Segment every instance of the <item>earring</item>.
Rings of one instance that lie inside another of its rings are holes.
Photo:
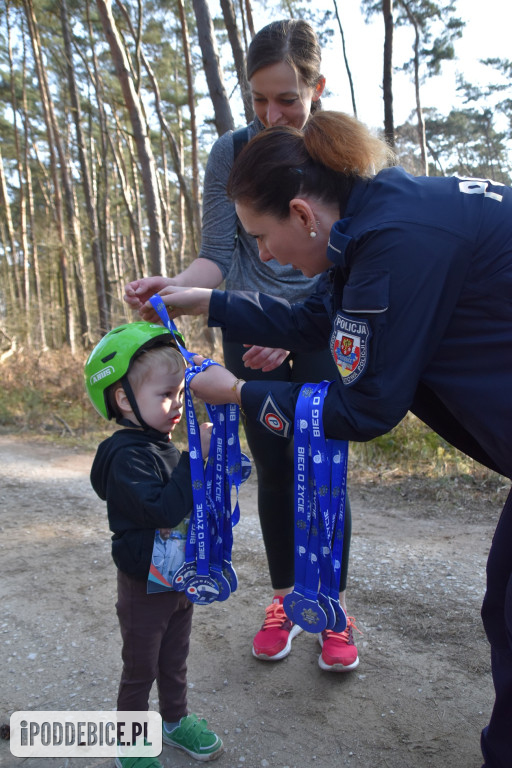
[[[310,238],[315,238],[317,237],[317,233],[312,226],[309,234]]]

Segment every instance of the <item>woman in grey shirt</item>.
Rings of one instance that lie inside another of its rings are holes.
[[[135,281],[127,285],[125,299],[132,308],[139,309],[150,296],[168,285],[216,288],[224,281],[227,290],[254,290],[282,297],[292,302],[300,301],[313,292],[318,278],[310,279],[294,268],[260,261],[256,241],[243,230],[236,215],[234,204],[226,197],[226,184],[235,158],[235,147],[240,141],[240,133],[230,131],[216,141],[209,156],[204,181],[202,241],[199,256],[181,273],[173,278],[153,277]],[[258,509],[274,595],[272,602],[267,608],[264,622],[253,641],[253,655],[262,660],[277,661],[289,655],[292,640],[302,629],[288,619],[282,605],[283,597],[294,589],[294,487],[293,440],[267,434],[246,422],[245,431],[258,477]],[[301,129],[311,113],[320,107],[320,98],[325,86],[325,78],[320,74],[321,50],[312,26],[301,20],[285,20],[271,23],[258,32],[250,44],[247,59],[247,70],[256,118],[243,130],[242,143],[249,140],[266,127],[277,125],[292,125]],[[223,342],[225,366],[238,377],[246,379],[316,382],[336,379],[336,369],[329,351],[290,354],[285,350]],[[349,616],[346,630],[340,634],[326,629],[319,637],[322,650],[318,662],[325,671],[349,671],[360,663],[353,637],[354,620]],[[345,599],[351,532],[350,504],[346,502],[342,574],[340,584],[340,603],[346,611]]]

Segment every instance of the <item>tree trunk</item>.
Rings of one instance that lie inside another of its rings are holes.
[[[250,32],[251,38],[255,36],[255,28],[254,24],[251,4],[250,0],[245,0],[245,16],[247,23]]]
[[[85,278],[81,248],[80,228],[75,207],[72,186],[68,170],[69,159],[66,154],[55,112],[46,68],[43,63],[39,29],[33,6],[30,0],[33,29],[33,33],[37,39],[37,46],[40,58],[40,70],[42,78],[42,86],[46,92],[46,98],[49,120],[51,124],[54,145],[58,158],[58,174],[61,179],[63,207],[68,230],[64,234],[64,245],[68,254],[71,253],[71,263],[73,272],[76,301],[76,309],[80,324],[82,344],[90,342],[90,327],[87,306],[88,285]],[[74,309],[70,298],[71,311]],[[66,238],[69,238],[70,250]]]
[[[143,50],[140,48],[139,56],[146,71],[155,99],[155,109],[162,129],[168,141],[174,168],[184,200],[186,213],[190,231],[194,257],[197,253],[195,223],[194,216],[194,209],[184,174],[182,168],[182,163],[178,146],[174,136],[165,118],[161,105],[161,99],[159,86],[154,74],[151,66]],[[132,33],[135,37],[134,30],[129,16],[123,3],[117,2],[123,12]]]
[[[197,125],[195,103],[195,92],[193,76],[192,58],[191,53],[188,30],[183,0],[177,0],[181,30],[181,36],[185,62],[187,85],[187,100],[190,117],[191,145],[192,175],[192,186],[194,206],[194,211],[195,229],[200,237],[201,227],[201,194],[199,180],[198,145]]]
[[[198,37],[202,53],[203,66],[214,111],[214,122],[219,136],[234,128],[234,122],[228,98],[224,87],[218,52],[215,38],[213,24],[208,5],[207,0],[193,0],[193,6],[196,18]]]
[[[107,221],[109,201],[110,162],[108,157],[109,147],[107,121],[103,99],[104,90],[95,45],[95,36],[90,14],[90,0],[87,0],[85,10],[90,49],[90,57],[92,64],[92,72],[86,59],[81,54],[81,50],[76,50],[82,59],[95,93],[97,109],[93,117],[91,111],[88,116],[89,126],[91,165],[91,180],[92,188],[91,192],[98,228],[105,280],[105,291],[108,308],[109,318],[111,314],[111,297],[112,293],[109,281],[108,262],[110,247],[107,237]],[[95,117],[98,121],[98,145],[93,137],[92,121]]]
[[[132,196],[130,187],[127,180],[125,170],[122,163],[121,156],[121,150],[117,148],[110,134],[108,138],[110,145],[118,178],[119,186],[119,191],[123,199],[128,217],[130,228],[133,234],[137,264],[139,274],[146,274],[145,269],[146,265],[143,257],[144,249],[142,241],[141,229],[140,224],[134,209],[138,207],[132,205]]]
[[[415,96],[417,121],[418,141],[424,175],[428,175],[427,144],[426,143],[425,124],[421,105],[420,92],[419,67],[420,50],[420,30],[416,19],[409,7],[408,3],[402,1],[401,5],[405,8],[409,20],[414,29],[415,39],[413,48],[414,52],[414,74]]]
[[[245,57],[236,23],[236,18],[233,3],[229,0],[220,0],[224,21],[229,39],[238,80],[241,91],[246,122],[249,123],[254,117],[254,113],[251,93],[246,74]]]
[[[395,138],[393,108],[392,71],[393,43],[393,33],[394,29],[393,14],[393,0],[383,0],[382,6],[385,31],[384,48],[383,81],[384,117],[384,132],[385,138],[390,147],[395,147]]]
[[[33,269],[37,306],[38,333],[41,351],[46,351],[48,348],[46,330],[46,324],[43,291],[42,290],[39,262],[39,254],[36,234],[35,213],[34,199],[30,163],[28,140],[28,114],[26,103],[24,103],[25,123],[25,136],[24,157],[27,193],[28,215],[30,224],[31,242],[31,257],[33,265]]]
[[[146,202],[146,212],[149,229],[149,246],[151,273],[157,275],[163,273],[164,258],[161,208],[158,187],[156,167],[141,102],[135,86],[126,49],[119,34],[112,12],[111,0],[96,0],[98,10],[120,84],[131,124],[139,161]]]
[[[21,253],[23,268],[23,289],[19,299],[23,301],[23,313],[25,317],[26,338],[28,345],[32,347],[31,330],[31,295],[29,246],[27,234],[27,216],[25,186],[21,155],[20,138],[18,128],[18,109],[13,58],[12,53],[12,41],[8,3],[6,9],[7,42],[9,64],[11,105],[13,116],[14,148],[15,152],[19,194],[19,249]],[[25,55],[23,69],[24,67],[23,88],[27,82],[25,68]],[[12,220],[9,211],[7,219],[12,229]],[[14,243],[14,233],[12,233],[12,243]],[[5,187],[5,178],[2,183]],[[13,259],[17,254],[13,253]]]
[[[11,300],[11,306],[6,309],[11,312],[18,312],[16,304],[21,297],[21,288],[17,271],[16,260],[16,250],[15,236],[9,198],[8,198],[6,181],[2,156],[0,150],[0,212],[3,211],[2,217],[5,221],[6,228],[3,228],[3,236],[2,238],[4,246],[3,250],[6,276],[9,276],[7,282]],[[11,261],[11,270],[9,267],[8,253],[10,253]]]
[[[346,48],[344,32],[341,22],[338,10],[338,5],[336,0],[333,0],[335,11],[336,16],[338,23],[339,28],[342,41],[342,46],[344,62],[349,82],[352,103],[353,113],[357,119],[357,112],[353,82],[350,68],[346,52]]]
[[[26,84],[28,79],[25,73],[26,49],[26,42],[24,37],[23,47],[24,71],[22,97],[22,113],[24,137],[23,154],[24,175],[26,182],[26,196],[28,216],[28,228],[30,235],[30,250],[36,298],[36,304],[37,332],[40,350],[45,352],[48,348],[46,330],[46,317],[39,262],[38,239],[36,235],[35,210],[30,153],[30,140],[31,136]]]
[[[185,203],[183,197],[180,191],[178,215],[178,219],[180,223],[180,227],[182,234],[175,272],[177,274],[181,272],[185,269],[186,235],[185,220]],[[183,135],[183,131],[180,130],[180,145],[181,171],[184,172],[184,156]],[[182,115],[181,108],[178,112],[178,116],[180,127],[182,124]]]
[[[99,330],[103,336],[109,329],[109,313],[106,292],[105,267],[101,246],[96,209],[93,200],[86,145],[82,129],[81,108],[77,89],[73,63],[71,41],[66,0],[61,0],[61,22],[66,59],[68,83],[71,105],[71,112],[75,128],[81,175],[81,180],[85,201],[85,205],[90,231],[90,237],[91,253],[95,279],[95,289],[98,312]]]
[[[99,322],[99,331],[103,336],[109,329],[109,313],[106,295],[106,287],[104,258],[102,253],[96,209],[93,200],[86,145],[82,129],[81,108],[76,83],[72,53],[71,38],[66,0],[61,0],[61,22],[66,60],[68,83],[71,105],[71,112],[75,128],[81,175],[81,180],[85,201],[85,206],[90,229],[90,237],[91,253],[95,279],[95,289]]]
[[[245,9],[243,0],[238,0],[238,3],[242,28],[242,34],[244,49],[244,60],[247,54],[248,42],[247,25]]]
[[[34,57],[34,62],[38,83],[47,135],[48,147],[53,186],[53,207],[59,242],[59,256],[61,303],[64,309],[65,325],[65,338],[73,355],[76,350],[75,330],[73,312],[70,299],[68,261],[66,249],[63,215],[62,200],[55,150],[57,143],[57,138],[55,134],[55,122],[52,118],[51,107],[39,41],[38,29],[33,7],[32,0],[23,0],[23,5],[27,21]]]

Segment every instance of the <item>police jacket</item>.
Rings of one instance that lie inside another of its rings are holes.
[[[143,431],[129,428],[117,431],[99,445],[91,470],[91,484],[100,498],[106,500],[109,525],[112,532],[112,556],[117,568],[135,579],[147,579],[150,567],[155,531],[159,528],[173,528],[190,515],[193,503],[189,453],[184,451],[182,455],[166,434],[151,430]]]
[[[333,225],[327,253],[333,264],[315,294],[298,305],[257,293],[213,291],[208,323],[223,327],[226,340],[305,351],[329,346],[340,374],[330,387],[324,405],[323,420],[326,437],[365,442],[392,429],[409,409],[451,443],[491,469],[512,478],[512,189],[487,180],[413,177],[398,167],[381,171],[372,180],[356,180],[341,219]],[[300,384],[250,381],[242,388],[242,404],[248,418],[279,435],[290,434]]]

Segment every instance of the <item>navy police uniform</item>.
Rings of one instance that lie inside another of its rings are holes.
[[[227,340],[308,351],[329,346],[339,372],[326,397],[323,418],[327,437],[365,442],[392,429],[410,410],[461,451],[508,478],[512,478],[512,189],[492,181],[467,178],[412,177],[398,167],[381,171],[372,180],[356,180],[341,219],[332,227],[327,254],[334,264],[311,297],[298,305],[257,293],[213,291],[210,309],[209,325],[221,325]],[[482,744],[486,768],[510,768],[512,747],[512,498],[510,494],[494,537],[487,568],[487,588],[482,614],[491,649],[496,701],[489,726],[483,731]],[[290,435],[300,383],[250,381],[242,387],[242,404],[248,418],[276,434]]]

